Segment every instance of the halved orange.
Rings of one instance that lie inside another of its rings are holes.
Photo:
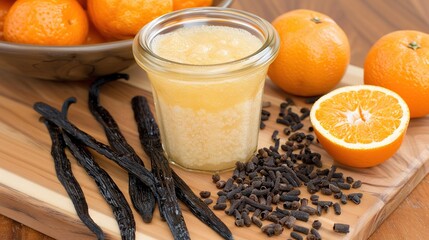
[[[326,151],[332,156],[334,160],[345,165],[355,167],[370,167],[378,165],[393,156],[399,148],[402,142],[408,126],[410,118],[410,113],[407,105],[403,99],[396,93],[385,88],[369,85],[359,85],[357,86],[349,86],[336,89],[323,96],[315,102],[311,109],[310,118],[317,137],[319,141]]]

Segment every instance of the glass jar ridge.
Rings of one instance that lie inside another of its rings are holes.
[[[249,69],[254,69],[271,63],[276,56],[279,46],[278,34],[274,29],[269,22],[253,14],[241,10],[226,8],[208,7],[202,8],[194,8],[173,12],[160,17],[147,24],[138,34],[134,40],[133,49],[134,55],[139,65],[147,71],[157,71],[158,73],[173,72],[179,74],[194,76],[199,79],[208,77],[209,79],[214,73],[220,78],[225,71],[229,77],[232,74],[240,74]],[[184,26],[195,26],[198,25],[213,25],[237,27],[237,26],[246,30],[263,40],[261,48],[250,56],[230,62],[208,65],[203,64],[199,65],[180,63],[163,58],[153,52],[151,46],[153,40],[157,35],[168,33]],[[197,67],[200,71],[196,72],[194,67]]]

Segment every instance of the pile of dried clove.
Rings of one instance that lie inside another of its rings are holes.
[[[321,221],[314,220],[310,228],[303,226],[298,222],[308,222],[312,215],[320,216],[332,209],[336,215],[341,215],[341,206],[350,202],[359,204],[363,195],[359,192],[348,193],[344,192],[361,187],[362,182],[338,172],[335,165],[328,168],[322,168],[321,154],[312,151],[310,147],[315,139],[314,134],[297,131],[304,127],[303,120],[309,116],[309,108],[300,108],[300,114],[294,113],[293,108],[294,102],[290,99],[280,105],[280,112],[276,122],[285,126],[283,133],[288,137],[284,144],[280,144],[279,131],[275,130],[271,136],[275,146],[259,149],[256,155],[247,163],[237,162],[231,177],[225,180],[221,179],[217,173],[211,177],[219,190],[217,193],[218,197],[213,207],[216,210],[224,210],[226,214],[235,217],[235,226],[242,227],[256,225],[268,236],[280,235],[285,228],[293,230],[290,235],[293,239],[303,239],[303,235],[307,235],[307,239],[321,239],[319,232]],[[335,232],[344,233],[349,233],[349,224],[335,223],[333,228]],[[334,197],[333,201],[320,200],[321,195]],[[310,195],[309,199],[301,196],[304,188]],[[262,116],[271,116],[267,110],[263,110]],[[267,121],[266,117],[260,120]],[[308,132],[312,131],[311,126]]]

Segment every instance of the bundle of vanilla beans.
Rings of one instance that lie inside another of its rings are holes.
[[[142,147],[151,161],[151,172],[146,168],[141,159],[127,142],[120,130],[118,125],[109,112],[99,103],[99,88],[106,83],[120,79],[128,79],[128,75],[118,73],[97,78],[90,86],[88,104],[91,113],[104,129],[109,145],[103,144],[67,120],[67,113],[70,105],[77,100],[72,97],[65,101],[61,110],[56,109],[48,104],[40,102],[35,103],[33,107],[41,116],[49,132],[52,142],[51,152],[55,165],[55,169],[59,180],[62,184],[70,197],[81,220],[100,240],[105,238],[103,231],[93,220],[88,213],[88,207],[82,190],[78,182],[73,175],[70,161],[65,153],[69,150],[79,164],[93,178],[106,202],[110,205],[119,227],[122,239],[135,239],[135,221],[130,207],[123,194],[107,172],[98,165],[96,158],[88,149],[92,149],[119,165],[129,173],[129,193],[132,204],[145,222],[151,222],[156,203],[157,204],[162,218],[166,221],[175,239],[190,239],[188,231],[177,200],[182,201],[196,217],[210,227],[225,239],[233,239],[231,232],[227,227],[210,209],[200,198],[196,196],[183,180],[170,168],[162,149],[159,130],[146,99],[142,96],[137,96],[132,99],[132,105]]]

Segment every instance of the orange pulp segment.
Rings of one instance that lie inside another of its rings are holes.
[[[319,141],[328,153],[337,161],[345,165],[356,167],[369,167],[377,165],[383,162],[393,155],[398,149],[408,126],[410,115],[408,107],[402,98],[397,94],[390,90],[380,87],[368,85],[363,85],[359,86],[351,86],[339,88],[323,96],[313,105],[310,115],[311,122],[314,128]]]

